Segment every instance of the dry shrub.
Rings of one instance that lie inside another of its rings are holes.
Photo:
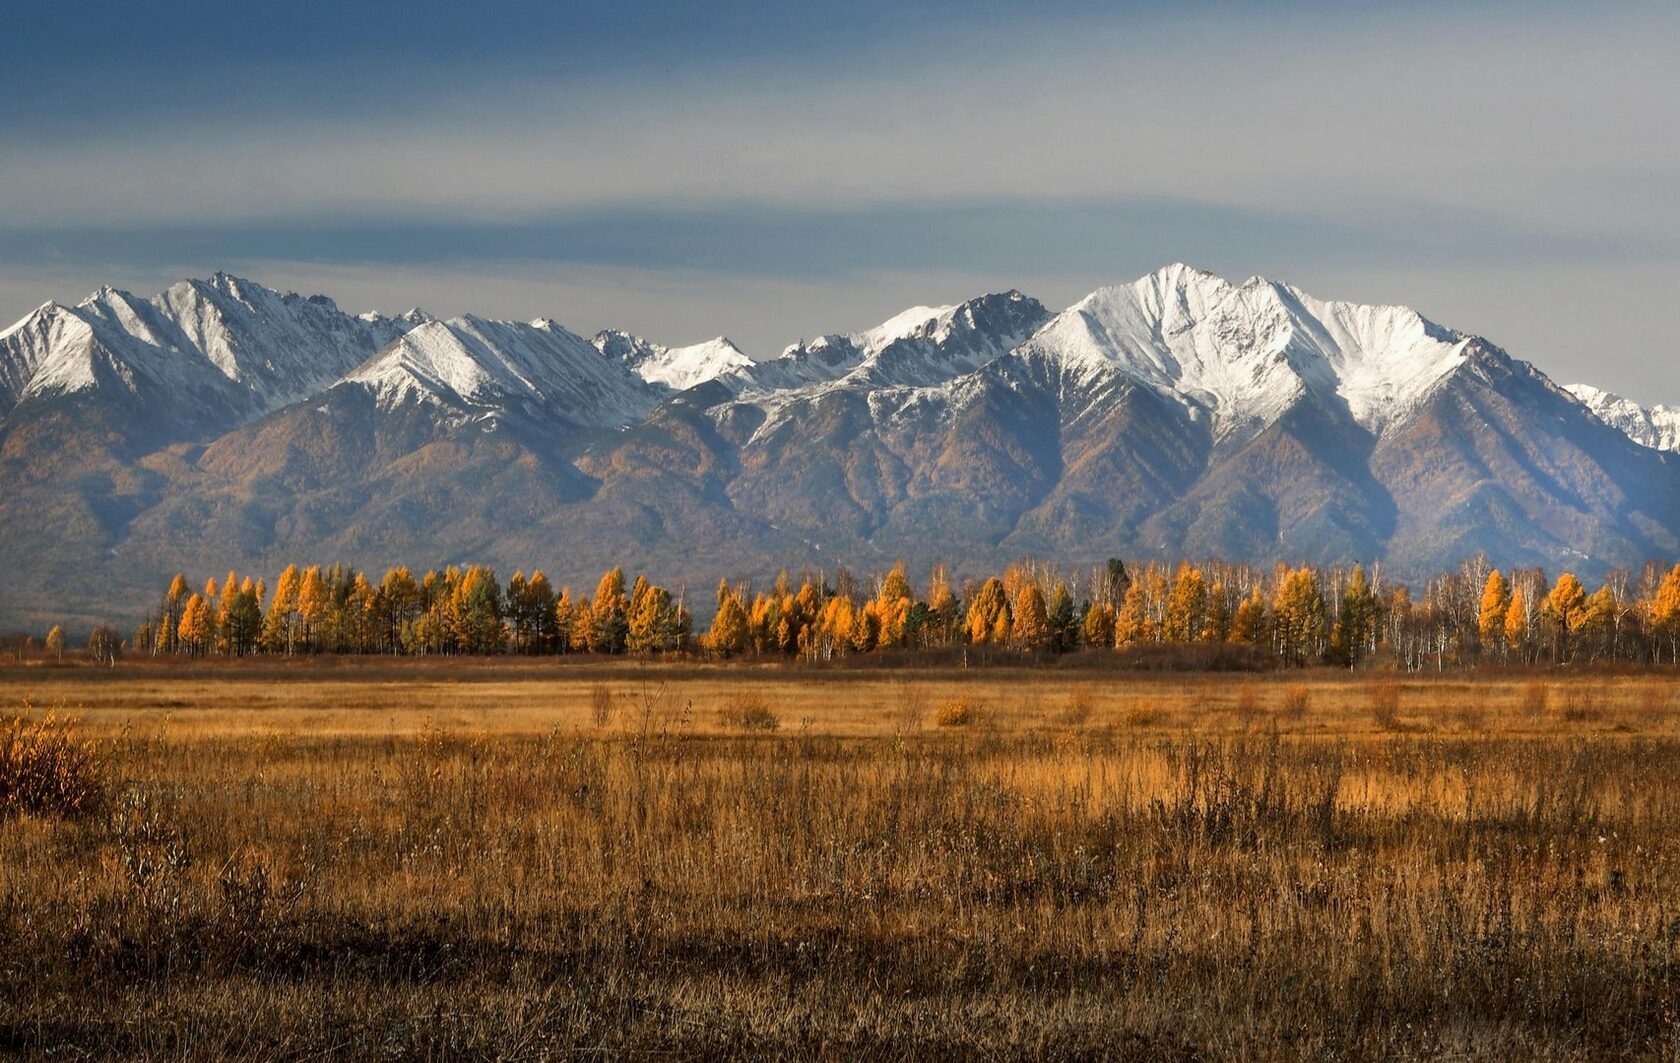
[[[757,694],[736,694],[719,712],[719,719],[725,727],[745,731],[774,731],[780,727],[780,719],[763,697]]]
[[[1237,721],[1247,728],[1251,728],[1259,724],[1263,713],[1258,692],[1252,684],[1245,684],[1239,691],[1237,699],[1232,711]]]
[[[1090,683],[1081,683],[1074,687],[1060,716],[1059,722],[1066,726],[1076,728],[1084,726],[1092,716],[1094,709],[1094,691]]]
[[[1461,730],[1471,733],[1481,733],[1487,730],[1487,710],[1481,703],[1465,701],[1455,706],[1452,711],[1452,716]]]
[[[968,726],[976,721],[979,714],[978,708],[967,697],[958,697],[943,702],[936,711],[935,720],[937,726],[951,728]]]
[[[909,682],[899,682],[895,687],[894,702],[896,706],[896,729],[901,733],[910,733],[921,730],[926,715],[927,705],[927,698],[924,686]]]
[[[593,721],[596,727],[605,728],[610,724],[614,713],[614,697],[610,688],[604,684],[597,684],[591,689],[590,696],[591,712]]]
[[[1568,699],[1562,712],[1563,721],[1570,723],[1596,723],[1604,718],[1604,709],[1595,693],[1584,691],[1572,693]]]
[[[1390,732],[1401,732],[1404,728],[1399,715],[1401,696],[1401,685],[1391,680],[1371,682],[1368,689],[1369,706],[1372,718],[1380,730]]]
[[[35,815],[71,817],[89,813],[97,807],[106,792],[101,761],[92,742],[79,738],[70,722],[51,713],[37,723],[14,717],[0,727],[0,819],[22,812]]]
[[[1531,720],[1537,719],[1544,715],[1548,708],[1550,697],[1550,684],[1544,680],[1532,680],[1523,685],[1520,695],[1520,708],[1523,716]]]
[[[1279,716],[1287,720],[1297,722],[1305,717],[1310,707],[1310,695],[1308,689],[1302,685],[1291,684],[1285,688],[1280,704]]]
[[[1125,722],[1127,726],[1136,729],[1143,729],[1155,726],[1166,718],[1166,713],[1158,707],[1150,705],[1139,704],[1131,707],[1125,715]]]

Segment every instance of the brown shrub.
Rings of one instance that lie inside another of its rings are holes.
[[[1279,715],[1286,720],[1298,722],[1305,717],[1310,707],[1310,695],[1306,686],[1293,684],[1285,688],[1280,704]]]
[[[1523,715],[1533,721],[1544,715],[1547,710],[1550,698],[1550,683],[1544,680],[1533,680],[1524,684],[1520,693],[1520,708]]]
[[[938,726],[951,728],[968,726],[978,719],[978,708],[967,697],[958,697],[943,702],[936,711],[935,721]]]
[[[610,724],[614,713],[614,696],[610,688],[604,684],[597,684],[591,690],[590,695],[591,713],[594,724],[598,728],[605,728]]]
[[[1601,721],[1604,717],[1604,708],[1595,694],[1586,690],[1570,694],[1562,713],[1563,721],[1570,723],[1593,723]]]
[[[1139,729],[1149,728],[1158,724],[1166,718],[1166,713],[1156,706],[1140,704],[1131,707],[1126,713],[1125,720],[1128,727]]]
[[[1404,729],[1399,714],[1401,695],[1401,685],[1393,681],[1377,681],[1371,683],[1368,688],[1369,706],[1372,718],[1380,730],[1390,732],[1398,732]]]
[[[1237,720],[1246,727],[1254,727],[1259,723],[1263,713],[1258,692],[1252,684],[1245,684],[1239,691],[1237,700],[1232,711]]]
[[[1067,702],[1059,718],[1059,722],[1068,727],[1078,728],[1083,726],[1088,722],[1094,711],[1094,691],[1090,683],[1081,683],[1073,688],[1068,697]]]
[[[774,731],[780,727],[780,718],[761,695],[748,693],[736,695],[719,710],[719,718],[723,725],[732,729],[747,731]]]
[[[0,819],[21,812],[36,815],[73,817],[91,812],[98,806],[105,793],[103,766],[92,742],[79,738],[70,722],[50,713],[38,723],[15,717],[0,727]]]

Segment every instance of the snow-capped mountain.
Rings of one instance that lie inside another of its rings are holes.
[[[832,387],[852,388],[926,387],[941,384],[990,362],[1025,341],[1050,316],[1040,303],[1015,290],[940,307],[918,306],[902,312],[875,327],[854,333],[830,334],[789,346],[778,358],[747,366],[718,378],[735,397],[777,405],[794,398],[805,398]]]
[[[1409,308],[1317,300],[1296,288],[1254,277],[1237,286],[1206,272],[1176,263],[1127,285],[1099,289],[1056,317],[1028,342],[1027,351],[1053,360],[1075,381],[1090,384],[1117,372],[1183,405],[1195,417],[1210,420],[1216,440],[1251,437],[1308,396],[1345,413],[1373,434],[1407,415],[1453,371],[1464,364],[1472,339],[1433,324]]]
[[[283,293],[220,272],[206,280],[186,280],[149,299],[106,286],[73,307],[47,303],[0,335],[0,410],[29,401],[100,391],[236,420],[261,414],[312,395],[422,319],[418,311],[393,319],[376,315],[348,316],[326,297]],[[196,417],[196,423],[213,423],[217,417]]]
[[[1659,404],[1648,408],[1616,394],[1583,384],[1568,385],[1566,389],[1606,423],[1620,430],[1641,445],[1661,451],[1680,451],[1680,407]]]
[[[644,417],[667,391],[647,382],[620,361],[606,356],[588,341],[546,318],[524,323],[480,319],[469,315],[444,321],[430,321],[411,329],[342,379],[340,387],[360,387],[372,393],[379,409],[392,410],[408,405],[431,405],[459,419],[497,418],[513,411],[590,427],[617,427]]]
[[[753,364],[751,359],[726,337],[720,337],[698,344],[673,348],[660,345],[620,330],[602,330],[591,341],[601,353],[626,365],[646,381],[682,391],[724,374]]]
[[[1585,575],[1680,553],[1680,411],[1638,405],[1581,385],[1566,390],[1488,341],[1432,323],[1411,309],[1320,300],[1290,285],[1254,278],[1239,284],[1178,264],[1090,294],[1057,315],[1018,291],[907,310],[870,329],[830,333],[755,363],[725,338],[673,349],[612,329],[586,339],[553,322],[344,314],[326,297],[283,294],[226,274],[178,284],[150,299],[104,288],[72,308],[48,303],[0,334],[0,540],[14,548],[0,579],[0,625],[44,617],[66,605],[63,571],[90,571],[90,608],[118,587],[128,614],[88,611],[84,620],[127,619],[173,570],[259,569],[275,560],[341,559],[365,566],[481,560],[509,570],[534,565],[574,585],[616,562],[700,583],[724,574],[766,578],[784,566],[953,562],[965,570],[1034,555],[1075,562],[1111,556],[1214,556],[1261,561],[1382,560],[1389,575],[1411,579],[1482,551],[1501,564],[1565,565]]]

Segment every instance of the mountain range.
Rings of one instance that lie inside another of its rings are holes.
[[[0,626],[133,621],[172,573],[272,572],[288,562],[431,566],[468,560],[545,572],[580,587],[617,562],[673,585],[772,575],[780,567],[951,563],[969,573],[1030,554],[1076,563],[1111,556],[1381,563],[1399,578],[1419,578],[1474,554],[1590,575],[1680,553],[1680,409],[1643,406],[1585,385],[1562,387],[1485,339],[1437,325],[1407,308],[1319,300],[1289,285],[1255,278],[1237,284],[1180,264],[1095,292],[1058,314],[1017,291],[908,310],[869,330],[824,335],[757,362],[725,338],[672,348],[614,329],[585,338],[554,322],[345,314],[327,297],[286,294],[222,273],[145,298],[104,287],[73,307],[47,303],[0,334]]]

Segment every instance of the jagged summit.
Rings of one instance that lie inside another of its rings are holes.
[[[1573,384],[1565,388],[1604,422],[1618,429],[1643,446],[1662,451],[1680,451],[1680,407],[1659,404],[1648,408],[1621,396],[1589,385]]]
[[[807,396],[815,389],[842,388],[926,387],[939,385],[987,364],[1024,342],[1050,316],[1041,303],[1016,291],[981,296],[958,304],[938,307],[920,306],[903,312],[874,327],[859,332],[830,334],[789,346],[780,357],[744,368],[721,379],[741,398],[763,400]]]
[[[1098,289],[1055,318],[1028,343],[1029,349],[1059,363],[1077,378],[1093,379],[1119,372],[1212,420],[1216,437],[1253,433],[1308,396],[1344,409],[1358,423],[1373,433],[1406,416],[1439,382],[1467,360],[1470,338],[1435,325],[1408,308],[1319,300],[1294,287],[1254,277],[1237,286],[1207,271],[1175,263],[1128,284]]]
[[[417,404],[439,407],[460,418],[492,416],[515,410],[535,416],[549,415],[571,424],[603,427],[627,424],[650,411],[662,394],[619,363],[605,358],[587,341],[546,318],[530,323],[489,320],[467,315],[444,321],[430,321],[413,328],[345,377],[339,384],[369,390],[382,410]]]
[[[697,344],[674,348],[656,344],[622,330],[602,330],[591,341],[601,353],[624,364],[648,382],[681,391],[753,363],[751,359],[726,337],[722,336]]]

